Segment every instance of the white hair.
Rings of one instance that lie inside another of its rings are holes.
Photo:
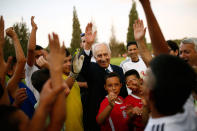
[[[96,57],[96,47],[101,45],[105,45],[107,47],[108,51],[108,52],[111,56],[111,51],[109,45],[105,43],[96,43],[94,44],[93,44],[92,48],[93,56]]]
[[[190,43],[194,44],[195,51],[197,52],[197,38],[187,38],[183,40],[182,39],[181,44],[186,44]]]

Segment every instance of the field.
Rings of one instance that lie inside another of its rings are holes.
[[[119,66],[122,61],[126,59],[123,57],[114,57],[116,58],[111,58],[111,59],[110,63],[116,65],[118,65]]]

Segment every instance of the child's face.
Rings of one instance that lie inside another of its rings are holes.
[[[105,86],[106,91],[107,89],[108,94],[111,92],[116,93],[114,94],[119,95],[120,90],[122,86],[122,84],[120,82],[119,78],[114,76],[114,77],[107,78]]]
[[[126,79],[126,84],[128,88],[132,90],[132,92],[140,91],[140,79],[139,79],[134,75],[129,75],[131,76],[127,76]]]
[[[71,56],[72,55],[69,56],[64,58],[63,71],[66,75],[70,75],[69,74],[71,70],[71,58],[72,60]]]

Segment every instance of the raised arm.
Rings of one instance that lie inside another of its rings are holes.
[[[85,34],[85,41],[84,50],[90,50],[94,42],[96,37],[97,32],[96,30],[93,34],[92,31],[92,25],[93,27],[92,23],[88,23],[86,27]]]
[[[54,33],[53,32],[52,38],[49,34],[49,45],[50,49],[49,60],[49,65],[51,78],[52,82],[52,86],[55,88],[57,88],[61,86],[63,82],[62,73],[63,75],[63,65],[65,53],[65,49],[64,45],[61,47],[60,47],[58,35]],[[53,106],[51,114],[51,121],[49,127],[48,125],[48,130],[52,130],[50,131],[57,130],[57,131],[62,129],[65,119],[65,94],[66,93],[62,92],[57,96],[57,98]]]
[[[4,23],[3,16],[1,16],[0,19],[0,82],[3,88],[5,87],[5,77],[9,66],[11,61],[11,57],[9,57],[7,63],[4,61],[3,47],[5,42],[4,37]]]
[[[8,93],[7,88],[4,87],[6,87],[5,78],[8,68],[11,62],[11,57],[9,57],[7,63],[4,61],[3,48],[5,40],[4,39],[4,23],[3,16],[1,16],[0,19],[0,82],[1,86],[0,88],[3,88],[3,94],[0,99],[0,104],[2,104],[9,105],[10,103],[8,96]]]
[[[16,64],[16,68],[14,73],[10,80],[8,81],[8,85],[7,85],[9,93],[10,92],[13,96],[13,94],[16,90],[18,82],[20,82],[21,78],[21,74],[23,73],[24,69],[24,68],[26,61],[21,45],[18,39],[17,35],[12,27],[11,27],[6,30],[6,34],[11,37],[14,43],[15,50],[16,54],[17,63]]]
[[[160,54],[164,54],[162,53],[168,54],[168,47],[164,37],[162,33],[158,23],[155,17],[151,8],[150,1],[148,0],[139,0],[141,3],[145,13],[147,21],[149,32],[150,36],[153,49],[154,55],[156,56]]]
[[[140,54],[142,58],[146,65],[147,66],[149,66],[149,62],[151,61],[152,57],[150,51],[149,51],[145,42],[144,39],[146,31],[146,28],[144,28],[144,25],[142,20],[136,20],[134,24],[133,23],[134,35],[135,39],[138,45],[139,51]]]
[[[31,19],[31,24],[32,28],[28,44],[27,60],[27,64],[32,67],[34,64],[35,58],[34,54],[35,55],[34,53],[36,45],[36,36],[37,26],[34,21],[34,16],[32,16]]]

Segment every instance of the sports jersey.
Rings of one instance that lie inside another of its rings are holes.
[[[110,114],[110,115],[100,127],[101,127],[101,131],[116,131],[114,130],[121,131],[128,131],[128,125],[127,120],[128,122],[128,117],[125,111],[126,106],[125,105],[122,101],[122,103],[118,103],[116,102]],[[103,113],[103,111],[109,104],[107,96],[102,102],[101,102],[99,111],[97,115],[97,116],[96,120],[102,111]],[[117,97],[123,101],[123,98],[120,96]]]
[[[81,100],[80,93],[80,89],[77,83],[78,82],[75,82],[69,94],[66,98],[65,105],[66,103],[66,118],[65,123],[66,131],[83,131],[83,125],[82,120],[83,116],[83,112]],[[68,77],[65,75],[63,75],[63,78],[65,79]]]
[[[141,98],[132,94],[131,94],[127,96],[124,100],[125,105],[128,106],[137,107],[142,108],[143,104]],[[134,116],[131,121],[132,127],[131,127],[132,129],[131,130],[139,131],[143,131],[144,130],[144,126],[142,122],[142,116]]]
[[[140,75],[141,78],[144,78],[145,74],[147,68],[144,62],[141,57],[139,57],[139,61],[137,62],[132,62],[131,58],[127,60],[126,61],[126,62],[122,64],[122,68],[124,73],[125,73],[130,70],[133,69],[137,70]]]
[[[150,117],[147,125],[145,129],[145,131],[197,131],[197,124],[195,119],[194,121],[194,117],[191,116],[188,110],[186,110],[182,113],[178,113],[174,115],[163,117],[158,118],[154,118]]]

